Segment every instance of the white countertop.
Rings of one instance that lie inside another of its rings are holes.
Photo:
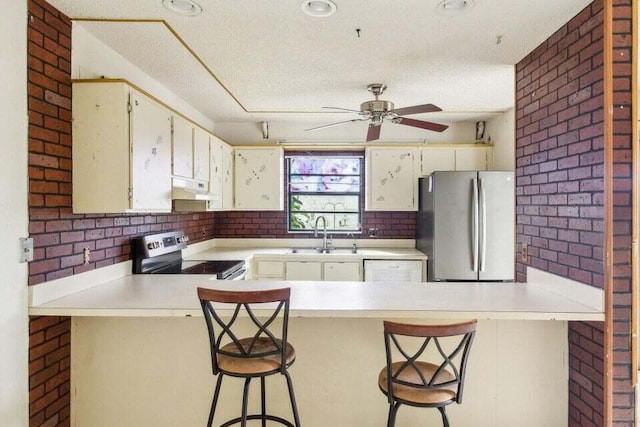
[[[602,311],[536,285],[517,283],[377,283],[369,282],[259,281],[217,281],[203,275],[130,275],[29,308],[31,315],[89,316],[124,317],[177,317],[202,315],[196,292],[198,286],[226,289],[262,289],[282,287],[291,287],[291,317],[363,317],[386,318],[465,318],[492,319],[573,320],[601,321],[605,318]]]
[[[297,281],[218,281],[207,275],[131,275],[131,262],[126,262],[30,287],[30,315],[132,317],[177,317],[202,315],[196,292],[198,286],[226,289],[263,289],[279,287],[292,287],[291,316],[304,317],[451,318],[561,320],[603,321],[604,317],[602,291],[594,288],[534,269],[528,273],[530,283],[429,283],[423,282],[401,283]],[[274,256],[281,260],[298,259],[426,259],[425,255],[414,248],[405,246],[387,247],[382,246],[360,247],[358,255],[343,252],[327,254],[290,253],[290,247],[300,247],[301,242],[292,239],[287,242],[277,242],[287,247],[259,246],[265,241],[235,242],[228,246],[212,247],[208,242],[194,245],[185,255],[186,260],[241,259],[246,261]],[[389,242],[373,242],[380,246]],[[312,245],[316,242],[303,242]]]
[[[358,247],[356,254],[350,253],[350,248],[346,247],[342,247],[334,248],[334,252],[324,254],[304,252],[304,247],[295,245],[291,247],[240,248],[228,247],[219,247],[213,248],[184,257],[189,260],[230,260],[237,259],[246,260],[277,257],[283,260],[334,260],[343,259],[347,260],[372,259],[407,259],[426,260],[428,256],[414,248],[392,248]],[[291,248],[303,248],[303,252],[292,253]]]

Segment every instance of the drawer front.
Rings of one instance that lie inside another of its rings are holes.
[[[258,277],[277,277],[284,278],[284,263],[280,261],[259,261],[257,264],[257,269]]]

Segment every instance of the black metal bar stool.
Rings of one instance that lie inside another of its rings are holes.
[[[207,426],[212,426],[223,377],[227,376],[245,378],[244,384],[241,416],[225,422],[219,427],[225,427],[240,423],[242,427],[246,426],[248,420],[262,420],[262,427],[266,426],[267,419],[289,427],[300,427],[300,422],[291,379],[287,370],[295,360],[295,349],[287,341],[290,289],[286,288],[260,291],[227,291],[203,288],[198,288],[197,293],[200,300],[208,330],[211,352],[213,374],[218,376],[212,402]],[[266,413],[265,377],[278,373],[284,375],[287,383],[295,424],[283,418]],[[248,414],[248,394],[250,382],[252,378],[260,378],[261,388],[261,414]],[[255,333],[249,337],[238,338],[232,329],[243,307],[255,328]],[[231,319],[225,321],[218,315],[212,302],[236,304]],[[257,317],[252,306],[277,302],[276,308],[260,307],[272,313],[263,321]],[[282,311],[282,328],[279,334],[274,334],[269,328]]]
[[[387,427],[394,427],[398,408],[403,404],[419,407],[437,408],[441,414],[444,427],[449,427],[449,421],[445,410],[446,406],[454,402],[461,404],[467,360],[476,330],[477,319],[468,322],[448,325],[413,325],[384,321],[384,334],[387,364],[379,374],[378,383],[380,389],[388,397],[389,409]],[[415,352],[408,352],[409,343],[404,341],[402,345],[399,336],[420,338],[422,342]],[[429,349],[430,353],[436,353],[435,359],[426,362],[425,352]],[[400,353],[401,357],[399,361],[392,361],[392,355]]]

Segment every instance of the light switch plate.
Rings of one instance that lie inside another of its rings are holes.
[[[33,244],[33,238],[20,238],[20,250],[21,248],[20,257],[20,262],[28,262],[33,261],[33,253],[34,249]]]

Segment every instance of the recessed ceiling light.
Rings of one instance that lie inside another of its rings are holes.
[[[437,12],[443,15],[449,16],[453,16],[458,15],[471,8],[475,5],[473,0],[442,0],[436,7]]]
[[[330,0],[308,0],[301,3],[301,8],[305,14],[315,17],[327,17],[335,13],[338,7]]]
[[[162,3],[165,8],[173,12],[186,16],[196,16],[202,13],[202,8],[199,4],[192,0],[163,0]]]

